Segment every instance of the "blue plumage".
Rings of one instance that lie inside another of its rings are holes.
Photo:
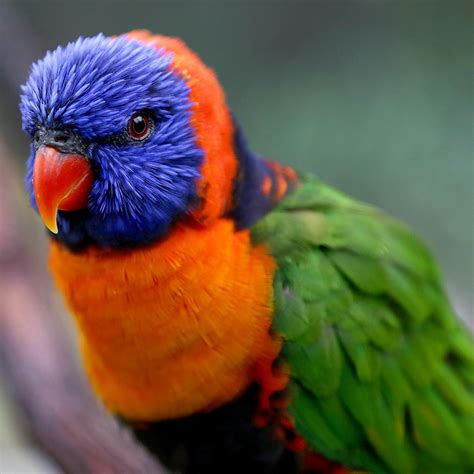
[[[239,172],[236,180],[234,184],[234,206],[230,213],[230,215],[235,222],[238,229],[249,228],[272,209],[278,201],[270,192],[268,195],[262,194],[262,185],[265,178],[270,178],[273,184],[276,180],[275,172],[270,168],[266,162],[250,150],[241,128],[238,124],[236,118],[233,116],[234,128],[234,148],[239,167]]]
[[[88,155],[96,175],[87,210],[70,212],[60,212],[58,216],[58,238],[73,247],[91,242],[101,246],[142,244],[165,234],[174,220],[197,204],[196,180],[200,177],[200,167],[204,154],[197,144],[195,134],[190,122],[190,90],[185,79],[171,69],[172,54],[124,37],[113,39],[99,35],[91,38],[80,39],[48,54],[34,65],[27,83],[23,88],[21,103],[24,130],[32,137],[39,128],[69,131],[79,136],[86,142]],[[128,141],[123,139],[129,119],[136,111],[147,111],[154,123],[154,132],[143,142]],[[34,205],[34,196],[31,182],[35,151],[33,146],[28,160],[27,185]]]

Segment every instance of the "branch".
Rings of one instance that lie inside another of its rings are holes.
[[[67,473],[147,474],[164,473],[163,468],[134,440],[129,432],[108,415],[95,400],[73,358],[58,316],[53,311],[45,278],[34,259],[29,253],[21,234],[18,217],[20,210],[12,198],[12,184],[17,179],[8,168],[5,151],[0,140],[0,155],[2,159],[2,170],[0,178],[0,364],[3,370],[2,375],[11,389],[22,414],[33,435]]]

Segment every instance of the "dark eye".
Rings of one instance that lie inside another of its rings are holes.
[[[129,134],[133,140],[141,141],[146,139],[150,134],[152,130],[152,122],[150,118],[146,113],[142,112],[138,112],[133,115],[129,120],[128,129]]]

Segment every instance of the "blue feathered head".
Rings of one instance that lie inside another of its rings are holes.
[[[173,50],[124,36],[113,39],[100,35],[91,38],[81,39],[46,54],[44,58],[33,65],[28,81],[24,86],[20,104],[24,129],[31,139],[31,153],[28,161],[26,183],[34,207],[38,209],[51,230],[56,231],[59,239],[71,246],[93,243],[100,246],[131,245],[150,241],[166,233],[174,221],[188,215],[200,204],[199,182],[206,151],[200,144],[193,121],[191,90],[188,77],[177,69]]]

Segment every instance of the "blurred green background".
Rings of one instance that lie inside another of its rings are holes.
[[[163,34],[182,37],[216,71],[227,93],[228,101],[241,123],[253,148],[257,151],[303,170],[309,171],[358,198],[382,207],[411,225],[427,242],[439,260],[457,307],[467,319],[472,316],[473,260],[473,91],[473,2],[453,1],[378,2],[374,1],[199,1],[194,2],[174,1],[16,1],[0,0],[0,140],[21,168],[27,155],[27,143],[21,132],[18,108],[19,85],[26,80],[30,63],[42,56],[46,50],[75,39],[78,35],[116,34],[137,28],[146,28]],[[32,234],[32,247],[45,240],[42,234]]]

